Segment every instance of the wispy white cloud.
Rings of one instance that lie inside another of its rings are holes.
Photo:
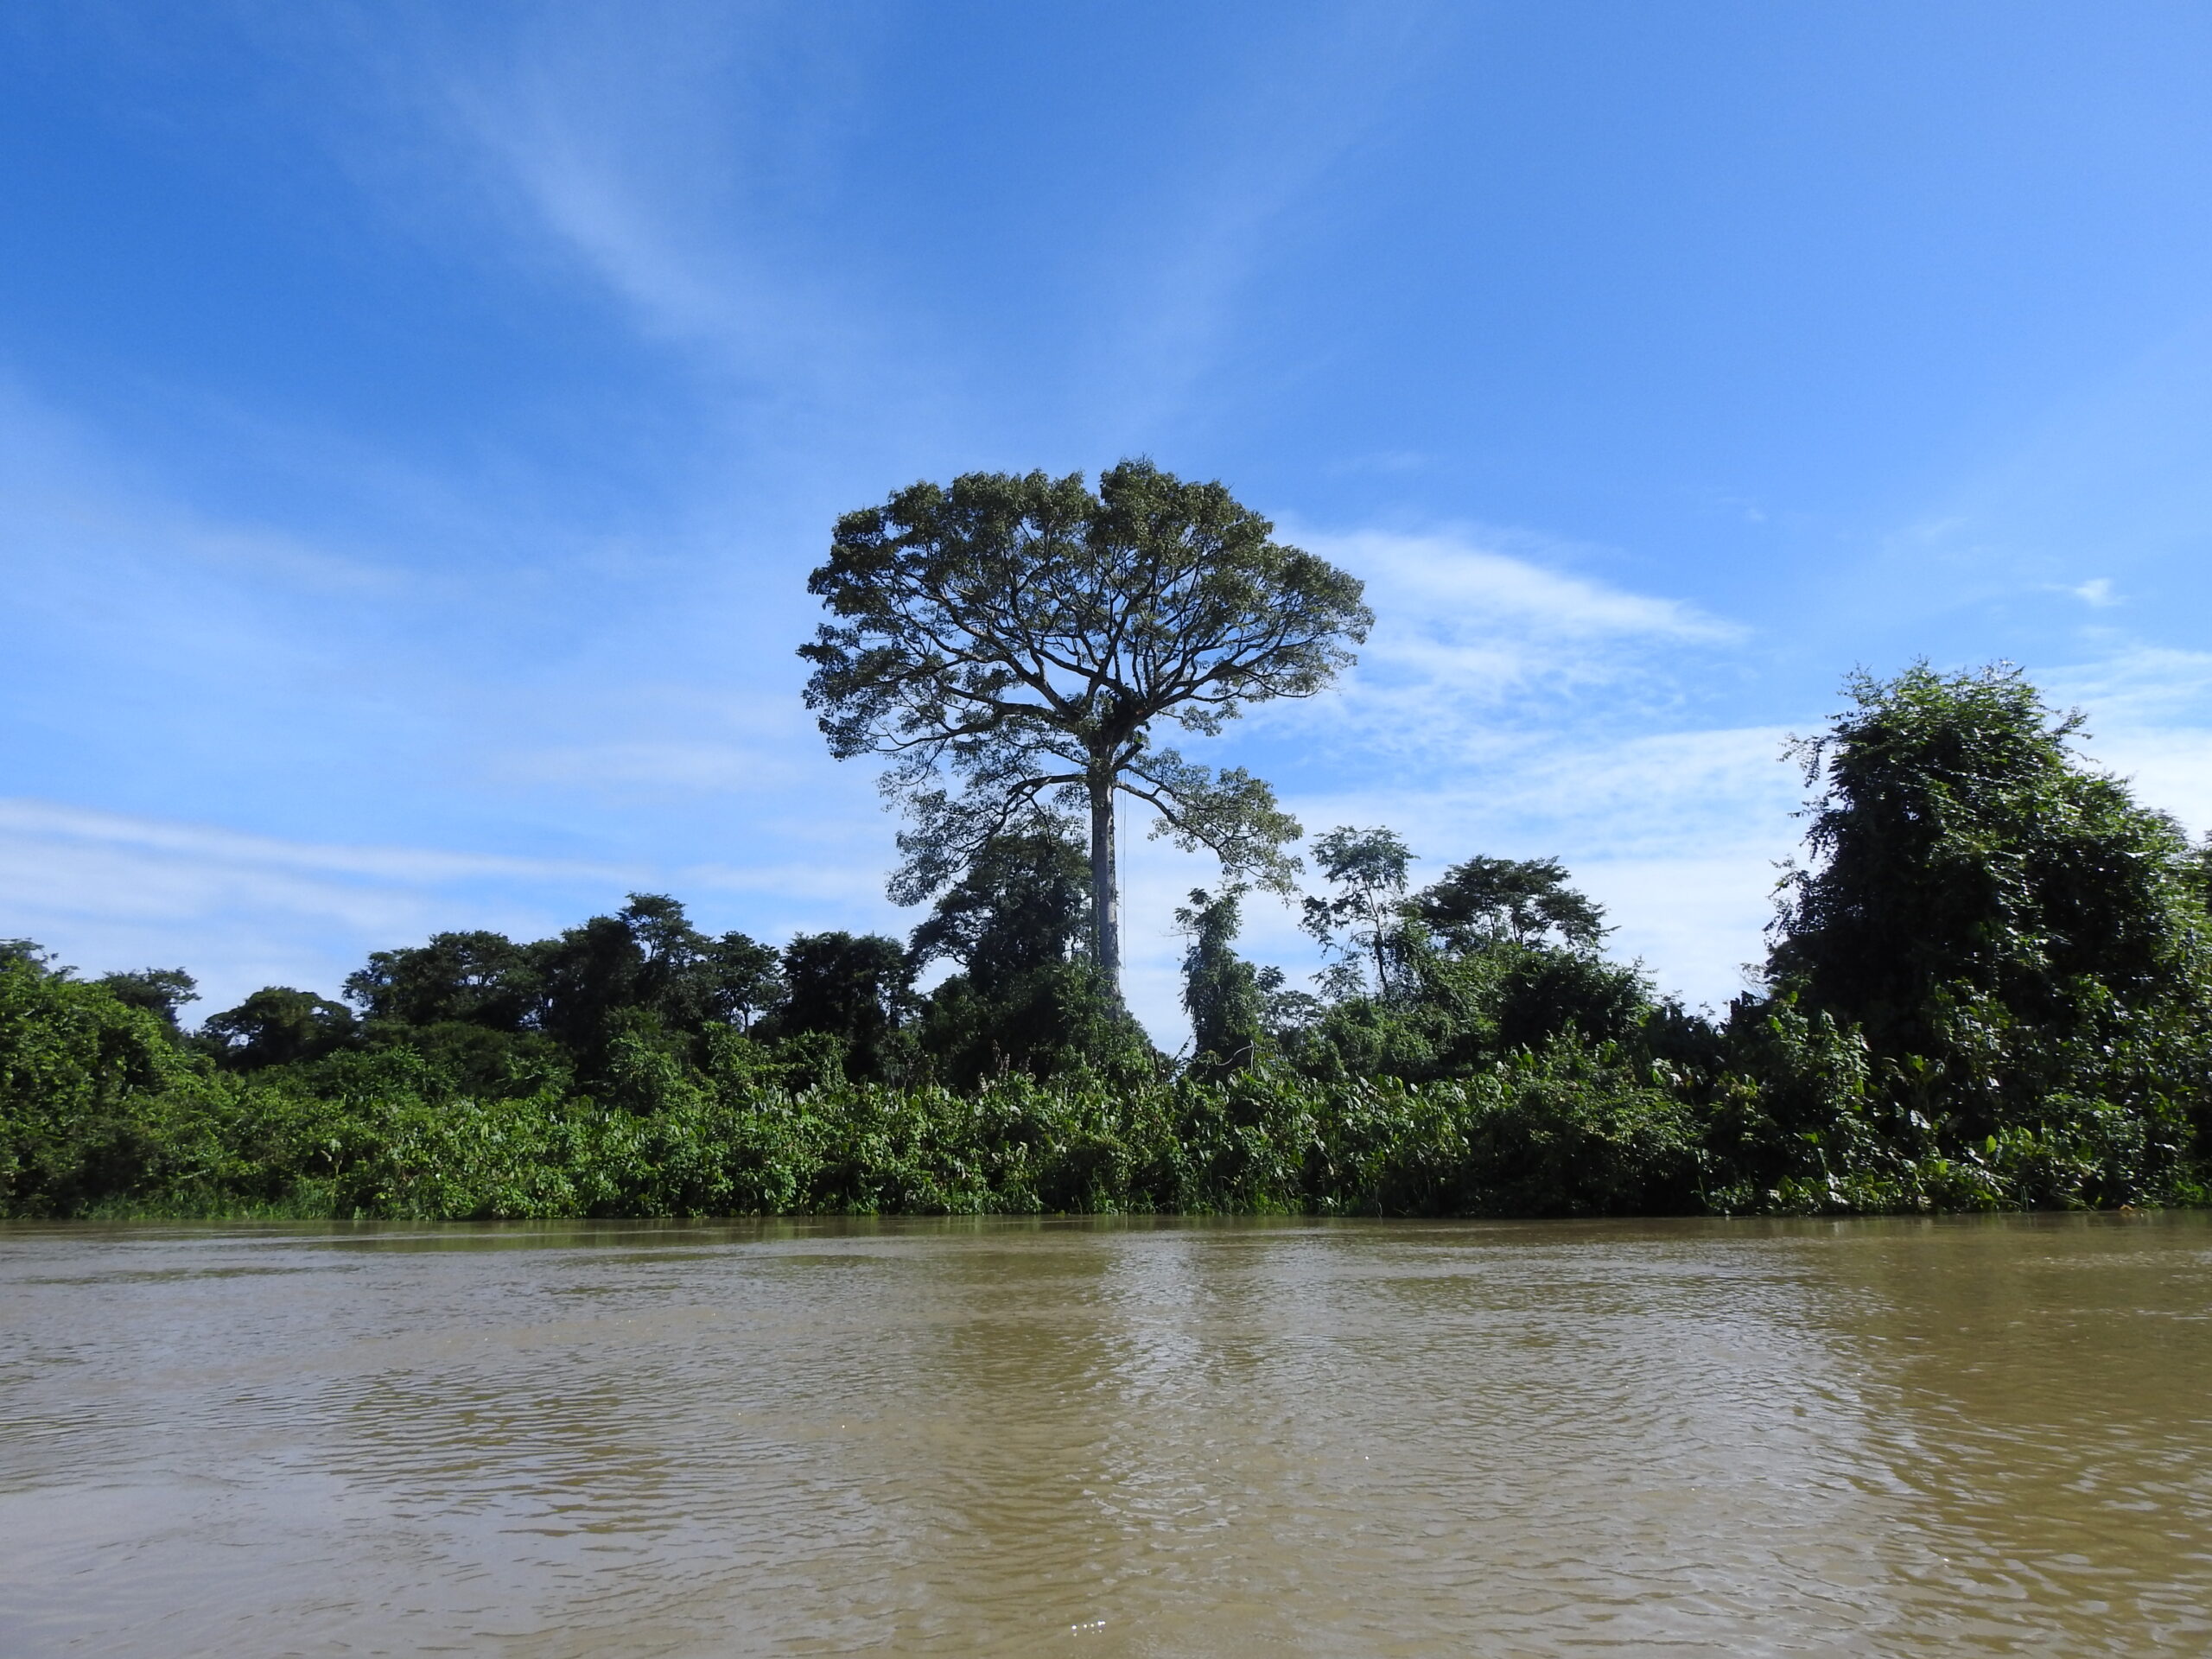
[[[1293,537],[1363,577],[1379,620],[1342,691],[1311,703],[1268,705],[1249,722],[1293,810],[1311,832],[1344,823],[1396,828],[1421,855],[1416,882],[1472,854],[1561,857],[1620,926],[1610,946],[1618,957],[1643,958],[1662,989],[1717,1006],[1744,988],[1743,965],[1761,957],[1777,863],[1795,848],[1802,779],[1781,757],[1789,733],[1781,727],[1704,726],[1683,683],[1746,645],[1748,630],[1676,599],[1635,592],[1576,570],[1591,555],[1507,532],[1466,530],[1416,533],[1371,530]],[[1133,999],[1157,1029],[1178,1031],[1171,912],[1205,873],[1154,848],[1134,849],[1128,865]],[[1303,972],[1319,964],[1292,912],[1257,895],[1247,902],[1247,950]]]
[[[2082,747],[2093,762],[2127,779],[2142,804],[2171,813],[2197,834],[2212,831],[2212,654],[2121,641],[2103,658],[2055,669],[2037,677],[2055,704],[2080,708],[2088,718]]]
[[[1175,113],[1173,143],[1126,146],[1132,177],[1071,218],[1004,226],[1009,260],[1035,263],[1040,281],[1079,291],[1084,324],[1048,344],[957,338],[966,323],[905,302],[899,249],[873,241],[866,217],[836,211],[841,156],[882,119],[883,87],[869,73],[898,48],[896,21],[870,8],[740,4],[723,0],[645,0],[626,6],[559,4],[531,9],[466,50],[442,35],[393,51],[386,66],[395,96],[434,124],[520,225],[559,249],[623,303],[641,334],[682,348],[723,386],[751,443],[779,444],[794,418],[834,419],[840,448],[931,454],[954,431],[987,450],[1006,425],[1004,386],[989,400],[978,389],[998,378],[976,356],[1046,359],[1055,416],[1076,443],[1102,451],[1149,448],[1179,418],[1234,323],[1238,302],[1299,232],[1294,221],[1339,160],[1405,108],[1408,87],[1435,66],[1434,42],[1452,16],[1431,0],[1305,8],[1243,38],[1243,50]],[[1043,257],[1012,245],[1026,236],[1050,245]]]
[[[927,453],[949,433],[976,425],[935,320],[909,307],[880,259],[857,253],[855,224],[836,213],[842,150],[869,124],[863,88],[885,26],[872,7],[744,3],[740,0],[643,0],[632,4],[564,3],[524,8],[465,35],[399,34],[385,63],[392,104],[410,111],[444,164],[473,181],[497,212],[474,215],[472,232],[498,222],[511,233],[493,257],[553,257],[610,296],[630,328],[703,385],[702,446],[784,485],[866,458]],[[705,480],[696,487],[721,514],[730,509]]]
[[[0,799],[0,934],[41,939],[91,973],[143,965],[183,965],[200,977],[208,1007],[224,1007],[263,983],[288,982],[331,993],[370,950],[416,943],[435,931],[483,926],[537,938],[617,905],[629,891],[670,891],[695,902],[695,912],[726,910],[734,896],[763,918],[754,929],[774,939],[809,926],[880,925],[886,912],[875,872],[849,859],[689,864],[515,857],[444,849],[319,842],[253,834],[216,825],[106,813],[38,800]]]
[[[2101,608],[2115,606],[2123,602],[2114,592],[2112,579],[2097,576],[2066,590],[2092,607]]]
[[[1309,538],[1319,550],[1366,576],[1382,600],[1423,620],[1424,626],[1512,632],[1541,639],[1656,639],[1700,643],[1732,642],[1745,637],[1741,626],[1703,613],[1681,601],[1634,593],[1508,551],[1512,543],[1532,538],[1493,531],[1460,530],[1426,535],[1369,531]]]
[[[257,872],[278,871],[435,886],[487,877],[617,881],[635,877],[636,870],[586,861],[517,858],[471,853],[302,842],[210,826],[139,818],[31,800],[0,799],[0,833],[29,839],[181,856],[198,866],[233,868]]]
[[[1575,553],[1510,532],[1458,530],[1417,533],[1372,531],[1294,534],[1294,539],[1363,577],[1377,621],[1338,692],[1310,706],[1274,705],[1254,711],[1253,728],[1270,740],[1297,743],[1363,782],[1382,768],[1418,767],[1424,775],[1499,775],[1585,728],[1677,728],[1696,717],[1682,709],[1690,664],[1726,654],[1747,638],[1743,627],[1675,599],[1636,593],[1573,569]]]
[[[20,799],[0,801],[0,909],[10,931],[44,940],[91,972],[149,964],[185,966],[200,977],[211,1006],[222,1007],[264,982],[293,982],[330,992],[371,949],[415,941],[435,931],[473,925],[526,927],[550,923],[546,898],[625,892],[644,872],[571,861],[522,860],[443,850],[304,843],[207,825],[153,820]]]
[[[2079,705],[2089,715],[2092,731],[2111,725],[2133,728],[2157,726],[2212,727],[2212,653],[2171,648],[2122,639],[2109,641],[2107,651],[2100,657],[2043,671],[2036,677],[2050,699],[2063,705]]]
[[[552,8],[526,23],[499,54],[441,60],[437,77],[457,125],[544,230],[573,251],[657,334],[721,353],[724,370],[809,383],[832,371],[823,346],[851,333],[854,321],[829,303],[835,283],[810,284],[778,268],[749,230],[751,188],[779,159],[762,149],[778,140],[747,123],[741,68],[747,56],[777,42],[762,11],[727,6],[663,3],[621,10]]]

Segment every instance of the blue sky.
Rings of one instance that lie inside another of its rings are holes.
[[[1325,700],[1259,711],[1205,755],[1270,776],[1309,825],[1395,823],[1434,872],[1471,852],[1565,855],[1664,986],[1720,1001],[1753,957],[1800,788],[1779,747],[1833,709],[1847,670],[2012,658],[2091,715],[2098,755],[2201,833],[2212,805],[2212,11],[2186,4],[1225,4],[148,3],[18,0],[0,13],[0,931],[38,938],[86,970],[184,963],[218,1007],[270,980],[331,989],[365,951],[463,925],[547,932],[644,889],[675,892],[712,928],[910,927],[880,893],[894,831],[862,766],[832,763],[798,701],[811,569],[836,512],[967,468],[1094,470],[1130,453],[1211,478],[1368,579],[1381,623],[1357,673]],[[1173,901],[1212,869],[1141,838],[1128,894],[1136,1004],[1173,1039]],[[1254,953],[1303,962],[1287,912],[1252,906]]]

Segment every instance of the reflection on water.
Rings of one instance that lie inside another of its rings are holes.
[[[815,1223],[479,1228],[0,1227],[0,1651],[28,1655],[451,1651],[559,1656],[842,1652],[1395,1655],[1662,1650],[1899,1655],[2203,1651],[2212,1643],[2212,1224],[2186,1216],[1823,1224]]]

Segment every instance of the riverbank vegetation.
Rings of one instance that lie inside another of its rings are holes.
[[[1854,679],[1849,709],[1798,752],[1813,787],[1806,861],[1783,882],[1763,988],[1713,1016],[1660,996],[1640,969],[1605,956],[1605,918],[1557,862],[1471,856],[1415,889],[1407,846],[1389,830],[1343,829],[1314,839],[1302,918],[1331,962],[1309,988],[1237,954],[1243,888],[1196,892],[1180,915],[1192,1042],[1179,1057],[1158,1052],[1103,982],[1090,954],[1091,872],[1080,839],[1037,823],[982,838],[907,940],[817,932],[772,948],[740,934],[702,935],[674,900],[650,894],[543,942],[466,931],[373,955],[336,998],[272,987],[189,1027],[190,977],[174,969],[83,978],[21,941],[0,959],[0,1211],[13,1216],[486,1217],[844,1212],[1243,1211],[1383,1215],[1827,1212],[2202,1203],[2212,1152],[2212,951],[2206,852],[2072,751],[2073,731],[2012,668],[1948,675],[1920,666],[1891,680]]]

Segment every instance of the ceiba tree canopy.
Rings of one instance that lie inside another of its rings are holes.
[[[1284,849],[1301,833],[1265,782],[1236,767],[1214,771],[1152,743],[1152,724],[1165,716],[1189,732],[1212,735],[1250,702],[1316,695],[1346,665],[1373,622],[1357,579],[1313,554],[1273,540],[1273,525],[1216,482],[1187,483],[1141,459],[1109,468],[1092,492],[1082,475],[965,474],[947,487],[923,481],[837,521],[830,559],[809,580],[833,617],[799,652],[815,667],[804,693],[836,756],[887,758],[883,785],[911,814],[893,896],[913,903],[940,889],[992,836],[1089,812],[1093,953],[1110,987],[1119,985],[1114,798],[1134,796],[1159,814],[1154,832],[1215,853],[1229,874],[1287,892],[1296,866]]]

